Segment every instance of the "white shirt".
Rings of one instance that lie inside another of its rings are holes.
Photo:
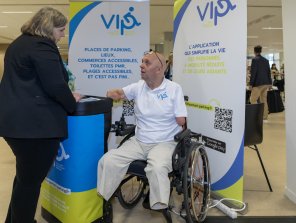
[[[135,99],[135,108],[134,108],[136,120],[136,133],[135,135],[138,140],[145,143],[156,143],[170,141],[174,140],[174,135],[181,131],[182,127],[177,124],[176,117],[187,117],[187,111],[181,86],[178,84],[164,78],[163,82],[158,88],[151,90],[143,79],[135,83],[131,84],[123,88],[124,93],[128,100]]]

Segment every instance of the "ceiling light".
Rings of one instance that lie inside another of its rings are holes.
[[[0,24],[0,28],[7,28],[9,26],[1,25]]]
[[[34,12],[31,11],[2,11],[3,14],[30,14]]]
[[[266,30],[281,30],[284,28],[280,27],[264,27],[261,29]]]

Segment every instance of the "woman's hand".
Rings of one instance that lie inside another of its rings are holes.
[[[84,96],[84,95],[78,93],[72,92],[74,99],[75,97],[76,102],[80,101]]]

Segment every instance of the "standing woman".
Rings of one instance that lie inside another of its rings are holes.
[[[279,79],[279,72],[277,68],[275,63],[273,63],[271,67],[271,74],[274,80],[275,81]]]
[[[68,77],[56,44],[63,37],[67,20],[63,14],[52,8],[42,8],[32,19],[23,25],[21,29],[22,35],[11,43],[6,52],[4,60],[4,72],[0,87],[0,134],[9,145],[16,158],[16,175],[14,179],[12,193],[7,216],[5,223],[33,223],[40,191],[41,184],[48,172],[57,154],[60,141],[67,136],[67,114],[74,112],[76,108],[76,101],[80,101],[81,95],[71,92],[68,86]]]

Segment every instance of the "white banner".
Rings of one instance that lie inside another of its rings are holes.
[[[199,0],[185,1],[181,0],[175,2],[175,10],[174,33],[175,38],[174,47],[174,80],[182,85],[184,93],[189,99],[187,106],[189,114],[188,127],[194,131],[202,134],[210,161],[212,185],[212,190],[216,191],[225,196],[242,200],[243,184],[243,165],[245,104],[246,74],[247,20],[247,2],[236,0]]]
[[[70,3],[70,33],[69,40],[70,44],[69,53],[69,67],[75,78],[75,90],[85,95],[105,96],[108,89],[121,88],[140,79],[140,66],[144,51],[149,51],[149,34],[150,24],[149,20],[150,16],[149,4],[149,0],[133,1],[121,1],[99,1],[91,2],[87,1]],[[122,108],[121,104],[114,104],[112,119],[112,123],[120,119]],[[109,148],[115,148],[115,138],[112,134],[109,144]],[[130,116],[127,120],[129,124],[135,120]],[[130,106],[127,106],[127,114]]]
[[[71,20],[70,25],[69,67],[75,77],[75,83],[76,91],[88,95],[105,96],[108,89],[113,88],[120,88],[128,84],[139,80],[140,76],[140,70],[139,66],[143,56],[143,52],[149,50],[149,1],[144,2],[126,1],[100,1],[98,2],[72,2],[70,6],[73,11],[80,9]]]

